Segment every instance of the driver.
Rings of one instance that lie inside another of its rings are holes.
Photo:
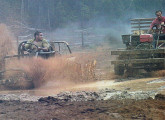
[[[150,26],[150,28],[147,33],[151,33],[151,32],[155,26],[158,31],[157,33],[153,34],[154,38],[153,45],[155,49],[156,47],[156,42],[158,39],[161,40],[165,40],[165,26],[164,28],[165,24],[165,18],[163,15],[162,17],[162,12],[163,11],[159,10],[155,12],[155,16],[156,14],[157,18],[155,18],[152,22]],[[159,35],[159,39],[158,37]]]
[[[43,50],[41,51],[47,52],[48,51],[50,46],[46,39],[43,39],[43,33],[38,31],[37,30],[34,34],[34,39],[28,40],[27,43],[31,43],[36,45],[35,47],[34,45],[26,44],[25,43],[25,48],[28,49],[36,49],[36,47],[37,45],[38,47],[38,51]]]

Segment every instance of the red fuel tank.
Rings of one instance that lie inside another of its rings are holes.
[[[152,42],[153,40],[153,35],[151,34],[141,34],[140,37],[140,42]]]

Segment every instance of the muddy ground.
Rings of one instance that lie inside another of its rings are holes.
[[[130,120],[164,120],[165,118],[165,101],[163,100],[137,100],[139,101],[131,100],[103,100],[97,101],[93,100],[95,101],[90,101],[68,102],[31,102],[9,101],[0,101],[0,119],[21,120],[72,120]]]
[[[39,88],[30,90],[13,90],[1,89],[0,94],[0,120],[36,120],[133,120],[165,120],[165,77],[157,77],[153,78],[152,76],[146,78],[145,76],[142,77],[140,76],[141,79],[136,78],[118,77],[114,76],[113,71],[113,66],[110,65],[110,60],[116,59],[110,55],[109,49],[99,52],[99,57],[96,58],[97,64],[95,72],[97,79],[77,84],[72,84],[65,82],[59,82],[58,85],[52,81],[50,81],[45,85]]]
[[[110,81],[100,81],[98,85],[97,82],[81,85],[75,86],[71,89],[66,89],[69,91],[64,91],[57,94],[52,94],[53,91],[46,93],[46,89],[44,94],[42,94],[41,91],[44,93],[43,90],[15,91],[1,91],[0,96],[0,119],[4,120],[8,119],[13,120],[70,120],[165,120],[165,95],[161,95],[164,93],[164,89],[165,79],[161,78],[156,79],[154,78],[150,78],[146,79],[140,79],[120,82]],[[131,86],[135,84],[138,86]]]

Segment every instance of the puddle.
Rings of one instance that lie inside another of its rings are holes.
[[[162,79],[151,80],[153,81],[148,81],[147,84],[160,83],[161,83],[165,82],[165,78],[160,78]]]

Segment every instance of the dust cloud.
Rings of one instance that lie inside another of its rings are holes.
[[[5,24],[0,24],[0,71],[3,71],[5,68],[5,64],[4,57],[9,54],[13,54],[15,50],[14,51],[15,47],[13,44],[13,43],[15,40],[14,36],[13,35]],[[2,77],[1,74],[0,77]]]
[[[14,48],[13,43],[14,40],[15,42],[15,39],[13,35],[5,24],[0,24],[0,47],[1,45],[0,49],[1,53],[0,51],[0,58],[2,59],[7,55],[13,53]]]

